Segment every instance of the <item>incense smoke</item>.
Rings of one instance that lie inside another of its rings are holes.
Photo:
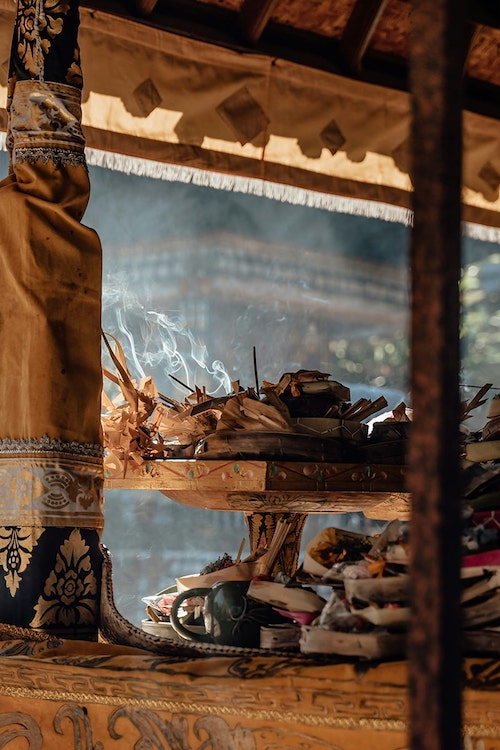
[[[168,314],[148,309],[126,285],[106,282],[103,289],[103,330],[116,338],[123,348],[130,373],[135,378],[152,377],[159,391],[172,398],[183,400],[197,385],[201,389],[205,388],[208,394],[221,396],[232,392],[231,379],[222,361],[218,359],[210,360],[206,345],[197,340],[187,326],[184,317],[172,311]],[[107,356],[105,351],[103,357],[107,362]],[[185,389],[177,380],[186,385]]]

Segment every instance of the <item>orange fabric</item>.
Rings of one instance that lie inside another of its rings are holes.
[[[0,617],[4,623],[81,638],[97,638],[102,558],[99,542],[102,525],[102,448],[100,418],[101,369],[100,362],[101,280],[101,246],[96,233],[80,224],[90,195],[81,124],[81,80],[77,46],[78,8],[76,0],[66,3],[18,3],[10,64],[8,146],[11,159],[9,176],[0,183],[0,426]]]
[[[100,317],[101,249],[96,233],[80,224],[88,196],[88,178],[84,167],[64,167],[25,161],[15,166],[15,173],[0,183],[0,318],[1,355],[0,401],[2,408],[0,436],[12,439],[49,437],[61,440],[100,443]]]

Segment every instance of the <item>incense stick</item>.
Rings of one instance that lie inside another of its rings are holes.
[[[286,520],[280,519],[277,524],[266,554],[263,557],[260,573],[264,575],[269,575],[276,561],[288,534],[290,526],[290,522]]]
[[[243,549],[245,545],[245,539],[244,537],[241,541],[236,558],[234,564],[238,564],[240,562]]]
[[[255,382],[256,394],[258,398],[259,396],[259,382],[257,366],[256,348],[257,347],[253,346],[253,360],[254,374]]]
[[[187,385],[177,378],[171,374],[169,372],[169,377],[182,386],[186,389],[191,393],[193,392],[193,389],[192,389]]]

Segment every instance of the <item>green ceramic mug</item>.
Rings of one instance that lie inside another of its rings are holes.
[[[180,636],[193,641],[222,645],[255,648],[260,647],[260,627],[265,625],[285,622],[284,618],[270,606],[257,601],[246,595],[251,581],[222,581],[209,588],[193,588],[182,592],[174,601],[170,615],[170,620],[173,628]],[[179,620],[178,612],[183,602],[192,597],[204,597],[203,617],[206,633],[197,633],[190,630]]]

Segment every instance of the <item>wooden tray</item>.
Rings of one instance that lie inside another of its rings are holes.
[[[410,497],[405,488],[405,467],[396,465],[379,465],[296,460],[224,459],[175,459],[145,461],[140,465],[130,463],[126,477],[106,477],[104,485],[106,489],[158,490],[171,499],[185,505],[213,510],[255,512],[341,513],[362,511],[374,518],[389,520],[397,517],[405,520],[409,517]]]

